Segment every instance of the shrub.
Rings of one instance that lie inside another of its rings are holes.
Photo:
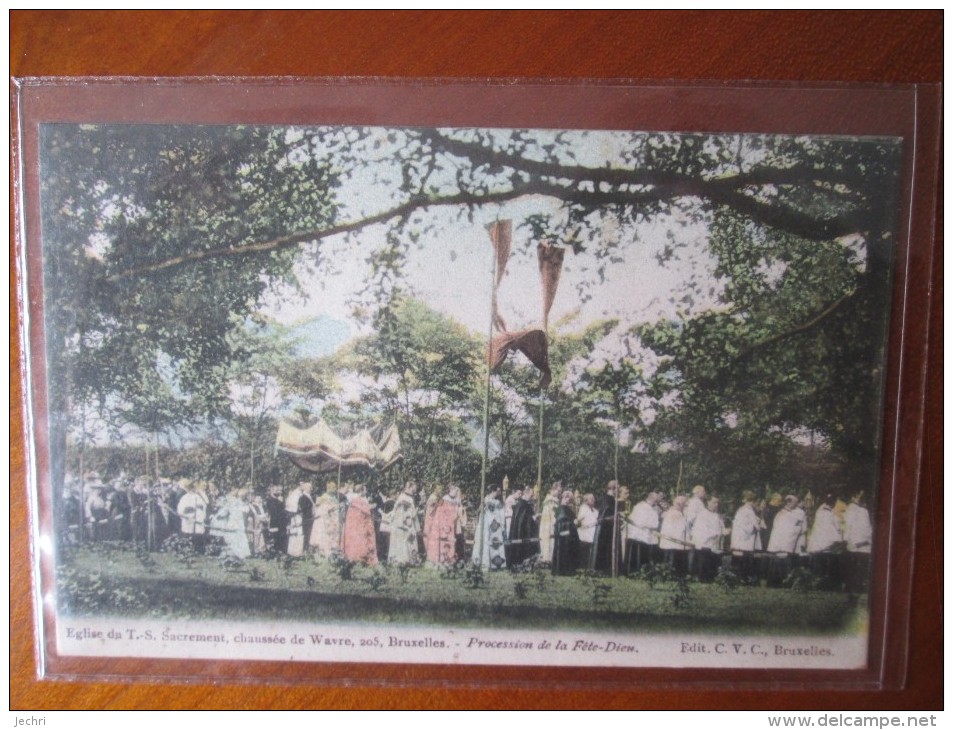
[[[796,567],[783,579],[782,586],[796,592],[808,592],[818,590],[822,582],[822,578],[806,567]]]
[[[481,566],[477,564],[470,564],[465,568],[463,576],[462,583],[466,588],[477,588],[481,587],[485,584],[486,580]]]
[[[722,566],[717,573],[714,584],[722,589],[724,592],[729,593],[735,590],[742,585],[743,581],[741,577],[735,572],[729,568]]]

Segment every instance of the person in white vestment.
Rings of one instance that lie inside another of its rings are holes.
[[[555,524],[557,511],[560,505],[562,490],[562,482],[555,482],[544,499],[541,509],[539,525],[540,560],[548,563],[552,561],[554,536],[553,532]]]
[[[854,495],[844,514],[845,538],[846,543],[845,566],[845,578],[848,589],[851,593],[860,593],[866,591],[868,580],[869,566],[873,534],[871,519],[866,505],[864,491]]]
[[[691,494],[688,498],[684,511],[687,524],[687,541],[694,544],[693,531],[694,522],[699,514],[707,510],[707,495],[706,488],[702,485],[697,485],[692,488]],[[691,548],[689,556],[689,572],[693,575],[697,575],[699,571],[699,566],[695,565],[697,549]]]
[[[500,570],[506,567],[505,553],[504,548],[505,540],[503,510],[503,505],[499,498],[501,493],[499,487],[493,487],[485,497],[483,509],[479,515],[474,534],[474,544],[472,553],[471,562],[487,570]]]
[[[504,498],[504,526],[507,536],[509,535],[514,507],[520,499],[522,495],[522,490],[517,489]]]
[[[829,493],[816,511],[813,524],[807,538],[807,551],[810,556],[813,570],[820,575],[829,588],[839,586],[841,582],[839,552],[844,542],[844,538],[840,523],[834,510],[837,500],[833,493]]]
[[[695,549],[693,566],[694,574],[700,582],[712,582],[717,575],[723,551],[723,539],[727,533],[724,517],[719,513],[720,500],[713,496],[708,499],[706,508],[696,515],[691,532],[693,545]]]
[[[244,560],[251,556],[251,552],[246,527],[246,519],[250,514],[250,506],[246,503],[247,491],[237,488],[230,491],[221,501],[210,521],[210,534],[215,537],[220,537],[224,540],[226,552],[234,557]]]
[[[576,519],[577,529],[581,545],[580,565],[585,566],[589,565],[595,534],[595,529],[599,521],[599,517],[594,494],[588,493],[583,495]]]
[[[677,576],[686,576],[688,572],[688,562],[689,550],[691,546],[688,540],[688,524],[684,512],[688,498],[684,495],[679,495],[674,499],[671,507],[663,514],[660,528],[659,547],[664,561],[671,565]]]
[[[706,503],[707,496],[706,489],[703,485],[697,485],[692,489],[692,493],[687,502],[684,510],[684,514],[687,521],[689,540],[693,540],[692,532],[694,523],[698,515],[707,510]]]
[[[804,554],[806,546],[807,518],[797,497],[793,495],[787,495],[780,510],[775,514],[768,543],[767,550],[771,555],[768,576],[768,584],[772,586],[780,586],[793,568],[797,566],[799,556]]]
[[[782,509],[775,515],[767,548],[769,553],[803,553],[805,549],[806,525],[807,519],[797,497],[793,495],[787,495],[784,500]]]
[[[730,548],[732,552],[732,565],[735,571],[744,579],[749,582],[757,580],[754,552],[761,550],[760,532],[762,524],[762,520],[755,507],[756,495],[751,490],[745,490],[742,495],[743,503],[736,512],[732,525],[731,532]]]
[[[204,553],[206,538],[206,524],[209,501],[205,493],[199,490],[195,484],[187,483],[187,492],[179,498],[176,509],[177,514],[180,519],[180,531],[182,535],[189,536],[196,552]]]
[[[388,562],[396,564],[415,565],[420,562],[420,557],[418,537],[420,531],[418,515],[414,496],[417,491],[417,484],[411,481],[406,483],[401,493],[395,501],[394,507],[389,514],[389,533],[390,537],[388,553]]]
[[[657,562],[659,557],[658,552],[660,516],[656,508],[659,498],[659,493],[653,490],[647,493],[644,499],[635,505],[629,514],[626,521],[627,553],[627,574],[633,575],[639,572],[645,565]]]

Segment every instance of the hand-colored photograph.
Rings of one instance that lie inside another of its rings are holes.
[[[866,667],[871,563],[881,455],[886,345],[898,222],[901,139],[884,137],[533,129],[43,123],[38,127],[42,280],[35,283],[43,326],[57,654],[66,656],[508,665],[856,669]]]

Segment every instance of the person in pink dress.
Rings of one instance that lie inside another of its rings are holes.
[[[431,519],[431,531],[430,535],[433,548],[432,553],[428,548],[428,560],[438,565],[453,565],[457,559],[457,552],[456,548],[457,536],[461,529],[460,519],[461,507],[460,490],[455,486],[450,486],[446,495],[442,497],[437,504]]]
[[[366,497],[366,486],[358,485],[348,497],[348,504],[342,537],[342,552],[347,560],[373,566],[379,564],[376,549],[376,538],[370,503]]]

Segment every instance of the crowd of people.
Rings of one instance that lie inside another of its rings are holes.
[[[105,483],[94,473],[67,488],[63,502],[64,538],[69,542],[111,540],[132,541],[149,551],[159,550],[171,536],[185,536],[197,553],[204,553],[210,538],[235,559],[281,555],[293,558],[337,559],[374,566],[380,563],[448,565],[471,563],[490,571],[546,563],[557,576],[589,571],[609,576],[636,575],[650,566],[667,566],[675,576],[711,583],[724,568],[744,582],[780,586],[796,568],[807,568],[824,585],[861,593],[866,587],[873,529],[862,491],[843,501],[829,493],[815,505],[812,497],[774,494],[761,499],[747,490],[731,520],[721,513],[720,500],[700,484],[684,495],[651,490],[633,505],[629,488],[612,481],[598,497],[554,483],[542,498],[535,487],[509,491],[507,482],[489,489],[474,522],[457,485],[435,486],[426,498],[419,497],[417,483],[410,481],[394,493],[369,492],[365,484],[328,482],[320,495],[315,495],[312,482],[304,479],[288,491],[274,484],[261,494],[244,487],[221,491],[206,483],[184,479],[155,481],[144,477]]]
[[[473,560],[491,569],[517,565],[531,557],[551,564],[554,574],[570,575],[581,569],[608,575],[637,575],[649,566],[667,565],[675,576],[711,583],[724,568],[743,582],[780,586],[798,568],[807,569],[820,586],[859,592],[866,590],[872,537],[872,525],[863,492],[855,493],[847,502],[831,492],[815,506],[813,497],[775,494],[761,500],[751,491],[742,492],[741,504],[730,519],[721,513],[720,499],[698,484],[689,493],[670,496],[663,491],[649,490],[639,502],[631,504],[629,488],[612,481],[600,497],[564,489],[559,481],[551,486],[537,515],[533,507],[534,489],[518,490],[501,503],[499,490],[492,490],[485,500],[483,515],[502,515],[503,528],[495,533],[483,521],[478,526],[474,544],[497,546],[497,550],[474,551]]]

